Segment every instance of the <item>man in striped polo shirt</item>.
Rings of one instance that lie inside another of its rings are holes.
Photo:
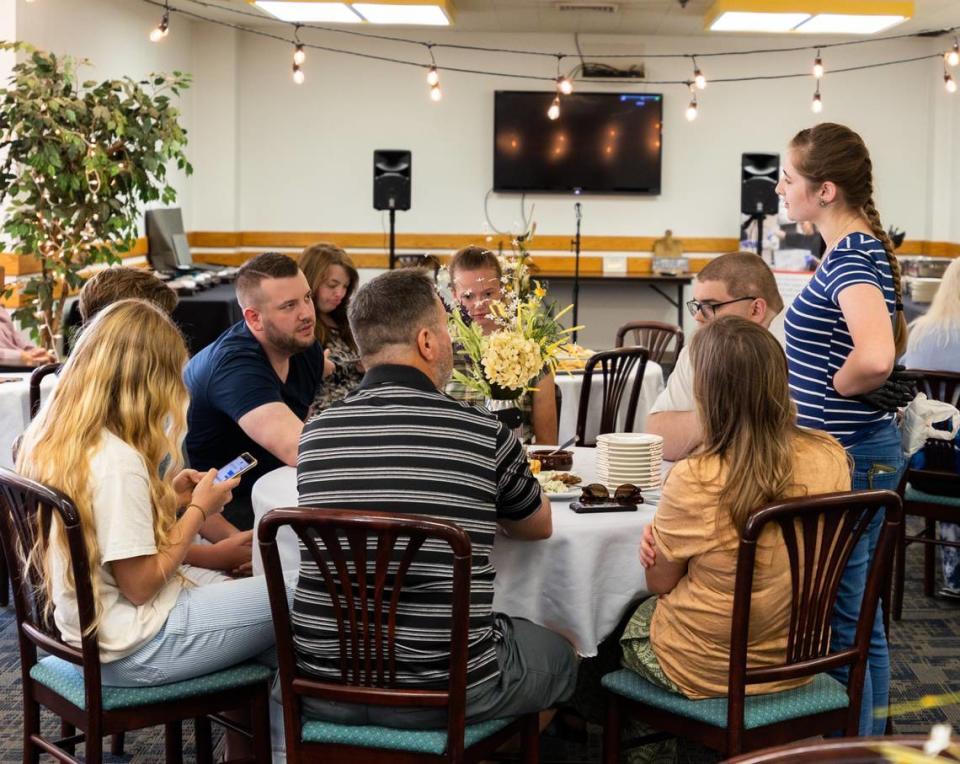
[[[489,558],[498,526],[513,538],[535,541],[552,535],[551,506],[529,469],[523,449],[511,431],[483,408],[449,398],[442,391],[452,369],[453,354],[445,310],[429,277],[415,269],[385,272],[359,289],[349,307],[349,321],[366,373],[358,389],[306,425],[300,443],[298,463],[299,505],[428,515],[456,522],[470,534],[473,553],[467,683],[467,721],[471,723],[546,709],[572,694],[578,662],[572,647],[562,636],[522,619],[513,619],[493,611],[495,570]],[[435,595],[451,591],[453,559],[446,546],[422,549],[407,576],[397,629],[397,678],[410,688],[441,689],[447,686],[450,642],[450,599]],[[304,556],[293,606],[294,641],[300,667],[320,679],[340,678],[337,624],[322,580],[309,555]],[[369,707],[307,701],[303,710],[312,717],[342,723],[366,723],[405,728],[436,728],[446,725],[445,709]]]

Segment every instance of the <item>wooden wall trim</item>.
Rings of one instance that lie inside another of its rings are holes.
[[[331,241],[346,249],[372,249],[383,251],[387,246],[387,236],[381,233],[334,232],[271,232],[267,231],[221,232],[194,231],[187,236],[191,246],[198,249],[238,250],[243,249],[300,249],[320,241]],[[496,235],[487,240],[483,234],[400,233],[395,237],[398,250],[455,250],[471,244],[484,244],[492,249],[510,250],[510,238]],[[641,236],[582,236],[581,252],[635,252],[649,254],[657,237]],[[902,255],[919,255],[935,257],[960,257],[960,243],[917,240],[907,240],[897,252]],[[679,237],[686,253],[691,254],[737,251],[740,242],[735,238],[713,237]],[[572,236],[537,235],[530,244],[530,251],[573,252]]]
[[[7,276],[28,276],[41,272],[40,262],[34,256],[12,253],[0,253],[0,265],[4,270]],[[139,237],[132,249],[119,255],[122,260],[137,258],[146,256],[148,249],[146,237]]]

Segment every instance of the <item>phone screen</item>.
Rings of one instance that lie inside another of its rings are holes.
[[[216,483],[224,481],[243,473],[255,466],[257,461],[248,454],[244,453],[239,456],[217,471],[217,476],[214,481]]]

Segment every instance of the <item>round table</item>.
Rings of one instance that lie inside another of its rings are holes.
[[[638,552],[642,530],[654,517],[655,503],[643,503],[637,511],[602,514],[578,514],[569,509],[569,499],[552,501],[553,533],[549,539],[534,542],[516,540],[497,534],[491,558],[496,568],[494,610],[513,616],[525,618],[566,636],[583,656],[596,656],[599,643],[612,632],[630,603],[647,594],[644,571],[639,561]],[[282,467],[261,477],[253,487],[252,501],[256,525],[266,512],[277,507],[294,507],[298,505],[295,467]],[[300,559],[296,537],[290,529],[282,529],[277,538],[282,567],[298,568]],[[575,448],[573,472],[581,475],[585,483],[596,481],[594,448]],[[253,560],[254,574],[263,574],[258,545],[254,544]]]
[[[30,422],[29,399],[29,380],[32,372],[10,372],[0,373],[0,466],[13,469],[12,447],[14,443],[23,433]],[[45,377],[41,383],[41,402],[45,402],[57,382],[58,376],[54,374]]]

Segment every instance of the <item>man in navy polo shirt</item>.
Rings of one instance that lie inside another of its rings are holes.
[[[189,361],[184,376],[191,395],[186,445],[191,467],[202,471],[221,467],[246,450],[258,459],[258,466],[245,475],[223,515],[241,529],[252,528],[253,515],[250,497],[252,486],[260,476],[282,465],[296,466],[299,439],[308,408],[324,375],[329,372],[322,348],[315,338],[315,309],[309,284],[293,259],[280,253],[264,253],[241,266],[236,283],[237,297],[245,317]]]

